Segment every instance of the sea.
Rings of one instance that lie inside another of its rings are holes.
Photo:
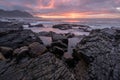
[[[100,19],[47,19],[31,18],[16,18],[12,19],[11,18],[7,19],[0,19],[2,21],[6,21],[19,22],[23,22],[27,24],[23,25],[24,29],[29,29],[36,33],[43,32],[50,32],[50,31],[54,32],[58,34],[71,33],[75,34],[77,36],[81,36],[85,35],[83,36],[89,35],[89,32],[85,32],[80,30],[80,29],[75,28],[66,30],[63,30],[52,28],[53,25],[60,24],[74,24],[81,25],[85,25],[89,26],[91,30],[94,29],[112,28],[119,28],[120,30],[120,19],[105,19],[107,18],[103,19],[104,18]],[[69,38],[68,41],[69,41],[68,46],[68,53],[72,54],[73,50],[78,42],[81,42],[79,41],[83,38],[79,37],[75,37],[73,38]],[[41,40],[42,40],[45,45],[49,45],[53,42],[52,41],[51,37],[39,36]],[[32,25],[42,24],[45,26],[43,27],[31,27],[31,29],[27,23],[30,23]]]
[[[104,18],[100,19],[40,19],[36,18],[38,19],[27,19],[29,20],[23,19],[23,22],[29,22],[31,25],[42,24],[44,25],[44,28],[40,28],[36,27],[30,29],[34,31],[35,32],[47,31],[46,32],[52,31],[58,33],[74,33],[76,35],[81,35],[86,34],[86,35],[89,33],[79,31],[78,29],[61,30],[52,28],[53,25],[60,24],[73,24],[82,25],[86,25],[90,27],[92,29],[96,29],[111,28],[120,28],[120,19],[105,19],[107,18],[103,19]],[[28,28],[28,26],[26,25],[23,26],[26,28]]]

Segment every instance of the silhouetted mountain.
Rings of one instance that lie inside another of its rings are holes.
[[[0,9],[0,17],[33,17],[30,13],[23,11],[15,10],[11,11],[7,11]]]

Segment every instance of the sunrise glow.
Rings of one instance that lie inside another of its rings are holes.
[[[13,1],[7,0],[0,0],[0,7],[1,9],[10,10],[20,10],[27,11],[36,17],[49,18],[74,18],[72,19],[77,18],[120,18],[120,8],[119,3],[120,5],[120,0],[103,0],[99,2],[100,1],[94,0],[20,0],[22,1],[18,0],[11,0]]]

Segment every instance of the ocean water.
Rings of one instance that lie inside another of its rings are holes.
[[[91,29],[98,29],[109,28],[113,27],[118,28],[120,28],[120,19],[57,19],[43,20],[45,19],[41,20],[36,20],[32,19],[33,22],[30,21],[30,22],[31,25],[42,24],[44,25],[44,28],[40,28],[36,27],[30,28],[26,25],[24,25],[25,30],[26,29],[30,29],[35,32],[37,33],[43,31],[48,32],[52,31],[58,33],[58,34],[61,33],[72,33],[76,35],[89,35],[89,33],[88,32],[84,32],[78,29],[73,29],[65,30],[61,30],[53,28],[52,27],[53,25],[60,24],[75,24],[82,25],[86,25],[90,26]],[[28,20],[30,19],[28,19],[27,22],[29,22]]]

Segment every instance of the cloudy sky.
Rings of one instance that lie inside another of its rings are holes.
[[[47,18],[120,18],[120,0],[0,0],[0,9],[11,10],[22,10],[27,11],[34,15],[35,16]]]

